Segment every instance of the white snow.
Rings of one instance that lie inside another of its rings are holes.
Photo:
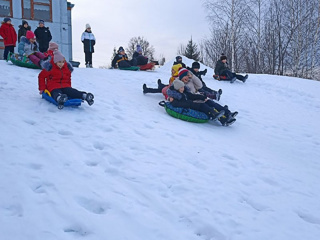
[[[153,72],[137,72],[103,69],[75,69],[72,78],[73,87],[95,94],[95,104],[90,107],[85,102],[81,107],[58,110],[56,106],[42,99],[38,93],[38,70],[19,68],[1,60],[0,100],[0,238],[4,240],[64,240],[79,239],[102,240],[303,240],[318,240],[320,236],[320,126],[320,82],[288,77],[250,74],[248,81],[244,84],[238,81],[233,84],[212,79],[213,70],[209,68],[204,80],[210,88],[224,90],[219,103],[239,112],[236,123],[229,127],[223,127],[217,122],[202,124],[189,123],[171,117],[157,103],[163,99],[162,94],[142,94],[142,84],[146,83],[150,87],[156,87],[158,77],[166,84],[169,78],[172,61]],[[186,65],[191,66],[192,61],[184,58]]]

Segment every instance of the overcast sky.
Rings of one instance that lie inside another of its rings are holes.
[[[83,45],[81,41],[81,35],[85,28],[86,23],[90,24],[93,32],[97,40],[93,57],[93,63],[94,67],[105,66],[110,64],[113,48],[121,46],[127,48],[129,41],[132,37],[143,36],[155,49],[155,58],[159,58],[162,54],[168,61],[176,57],[180,44],[187,44],[191,37],[197,44],[202,39],[210,34],[209,27],[209,23],[206,18],[207,13],[202,5],[203,0],[159,0],[155,1],[151,0],[118,0],[114,1],[82,0],[72,1],[75,6],[72,10],[73,36],[73,59],[81,63],[80,67],[84,67],[84,60]]]

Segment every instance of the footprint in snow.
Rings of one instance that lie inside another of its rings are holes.
[[[73,135],[73,133],[69,131],[64,130],[60,130],[58,133],[61,135],[65,136],[72,135]]]
[[[90,199],[82,197],[77,197],[79,198],[76,198],[77,203],[82,207],[88,211],[93,213],[96,214],[105,214],[109,208],[106,203],[103,203],[93,199]]]
[[[76,236],[86,236],[91,233],[83,228],[85,227],[81,227],[80,225],[75,225],[68,227],[64,228],[64,230],[62,230],[66,233],[72,234]]]
[[[302,212],[297,212],[298,216],[303,220],[306,222],[313,224],[315,224],[320,225],[320,218],[310,214]]]
[[[35,121],[30,119],[26,119],[25,121],[24,119],[24,122],[30,125],[34,125],[37,123]]]

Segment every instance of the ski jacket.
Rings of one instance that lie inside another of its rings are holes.
[[[89,52],[93,53],[94,51],[94,47],[96,40],[94,34],[92,32],[88,32],[86,29],[86,31],[82,33],[81,40],[83,42],[84,46],[84,52]]]
[[[18,42],[20,42],[21,36],[26,36],[26,32],[29,31],[31,31],[31,27],[29,25],[26,29],[23,25],[19,25],[18,36]]]
[[[49,47],[49,43],[52,39],[52,36],[50,31],[48,27],[37,27],[37,28],[34,32],[37,41],[39,45],[39,50],[42,52],[46,52]]]
[[[119,54],[117,54],[112,61],[112,67],[113,67],[115,68],[117,63],[121,62],[122,61],[128,61],[128,57],[127,54],[123,55]]]
[[[32,43],[24,36],[22,36],[18,45],[18,52],[20,56],[26,55],[27,56],[28,56],[38,51],[38,46],[36,42]]]
[[[185,86],[183,94],[178,91],[174,89],[174,86],[172,86],[168,88],[167,93],[168,97],[170,97],[174,99],[171,103],[173,107],[191,108],[197,110],[201,109],[200,108],[200,104],[205,104],[202,102],[203,103],[199,103],[193,102],[197,100],[203,101],[207,98],[205,96],[198,94],[192,94],[188,88],[188,87]]]
[[[227,61],[226,63],[224,63],[220,60],[219,59],[216,63],[215,69],[214,70],[215,74],[221,76],[219,75],[223,75],[223,72],[226,70],[230,70],[228,66],[228,65]]]
[[[7,46],[16,46],[17,36],[16,32],[12,24],[9,24],[2,22],[2,24],[0,28],[0,34],[1,36],[4,40],[4,45]]]
[[[198,90],[202,88],[203,86],[202,81],[191,72],[192,77],[191,78],[185,85],[190,89],[190,92],[194,94],[198,92]]]
[[[182,62],[176,62],[176,61],[172,64],[174,65],[181,64],[183,68],[186,68],[186,65]]]
[[[71,74],[73,70],[73,69],[70,63],[66,62],[65,63],[61,69],[55,64],[54,65],[53,60],[51,60],[51,69],[48,71],[45,69],[41,71],[38,77],[39,90],[42,91],[46,89],[51,92],[52,90],[62,88],[71,87]]]

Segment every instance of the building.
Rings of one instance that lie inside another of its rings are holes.
[[[45,26],[48,27],[52,35],[52,41],[56,42],[59,46],[59,49],[63,54],[67,60],[72,61],[72,33],[71,10],[75,6],[66,0],[0,0],[0,18],[1,23],[5,17],[10,17],[17,33],[19,29],[18,26],[22,24],[22,20],[26,20],[31,27],[32,32],[37,28],[39,20],[41,19],[45,21]],[[2,38],[0,36],[0,59],[3,59],[3,51],[4,47]],[[17,46],[14,51],[17,52]]]

